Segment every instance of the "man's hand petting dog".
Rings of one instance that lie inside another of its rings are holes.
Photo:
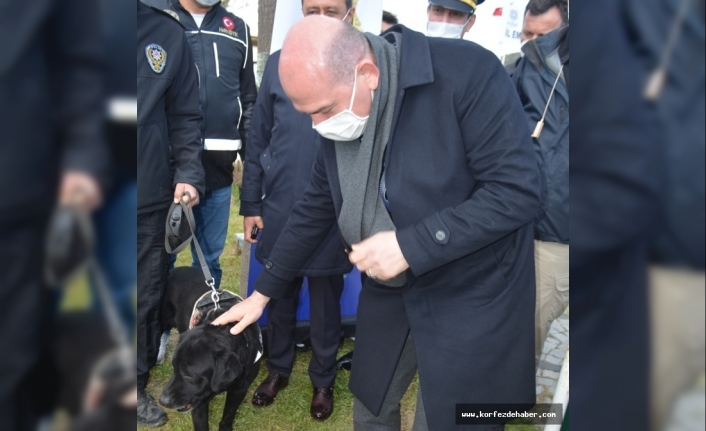
[[[221,315],[212,322],[212,325],[219,326],[235,322],[239,322],[230,330],[231,335],[236,335],[240,333],[251,324],[256,322],[260,317],[270,298],[254,290],[251,295],[241,302],[231,307],[228,311]]]

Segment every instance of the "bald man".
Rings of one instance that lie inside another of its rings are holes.
[[[257,281],[252,295],[218,319],[215,324],[240,321],[231,331],[236,334],[259,317],[270,298],[285,297],[288,285],[336,222],[351,262],[367,275],[360,294],[357,320],[355,357],[348,386],[355,396],[354,425],[356,430],[400,430],[399,402],[418,369],[420,382],[413,430],[450,430],[465,419],[456,416],[456,403],[535,403],[533,326],[535,293],[532,222],[539,206],[537,166],[524,114],[507,74],[492,53],[469,41],[430,38],[399,25],[387,31],[384,37],[360,33],[339,21],[324,17],[307,17],[291,28],[281,52],[279,72],[283,88],[296,110],[308,114],[322,142],[312,179],[302,199],[294,208]],[[490,420],[463,428],[474,430],[503,429],[503,420]]]

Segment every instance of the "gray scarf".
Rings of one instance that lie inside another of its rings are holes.
[[[336,141],[335,146],[339,179],[343,201],[341,212],[338,219],[338,223],[341,233],[348,244],[356,244],[378,232],[396,230],[392,220],[383,202],[379,191],[384,153],[391,130],[398,82],[399,57],[398,52],[402,37],[395,33],[397,49],[383,38],[366,32],[366,37],[372,46],[380,73],[379,82],[362,140],[359,144],[355,141],[348,142]],[[393,279],[379,282],[386,285],[398,287],[406,284],[406,277],[403,272]]]

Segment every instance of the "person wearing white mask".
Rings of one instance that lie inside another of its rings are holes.
[[[257,244],[253,255],[262,265],[266,263],[295,205],[304,195],[304,191],[309,184],[319,148],[318,132],[349,139],[358,138],[365,126],[366,118],[344,110],[339,116],[313,126],[310,116],[296,110],[282,88],[278,71],[280,52],[276,51],[269,56],[264,72],[252,120],[248,153],[245,157],[240,209],[246,241]],[[336,376],[336,359],[341,331],[341,310],[340,301],[344,283],[343,276],[353,269],[342,247],[338,228],[334,226],[317,249],[315,257],[309,260],[290,283],[291,295],[269,302],[266,328],[268,357],[267,364],[268,375],[254,391],[251,404],[264,408],[273,404],[280,391],[286,387],[292,372],[295,350],[296,314],[299,302],[299,294],[305,278],[308,286],[310,311],[309,334],[312,355],[308,369],[313,391],[309,412],[313,419],[321,421],[328,419],[334,411],[334,384]],[[324,15],[352,25],[355,12],[352,0],[302,0],[303,16]],[[350,108],[351,98],[350,92],[345,106]],[[258,235],[252,236],[254,226],[260,230]]]
[[[538,168],[521,102],[496,55],[474,43],[425,36],[398,24],[379,36],[361,33],[340,21],[311,15],[290,28],[279,57],[279,79],[292,108],[311,117],[306,125],[315,124],[319,149],[303,198],[295,205],[249,296],[213,322],[216,326],[238,321],[230,333],[239,333],[248,323],[256,322],[269,302],[291,295],[291,284],[336,224],[340,232],[338,248],[347,248],[349,260],[365,275],[357,306],[355,353],[348,386],[354,396],[353,430],[401,430],[400,402],[418,370],[419,386],[412,430],[451,430],[462,424],[468,430],[503,430],[504,418],[466,427],[455,407],[462,403],[534,404],[536,398],[533,337],[535,281],[533,247],[533,220],[540,207]]]
[[[428,19],[427,28],[427,36],[432,37],[439,37],[455,39],[461,39],[468,32],[475,22],[475,17],[474,13],[477,6],[485,0],[430,0],[427,10]]]

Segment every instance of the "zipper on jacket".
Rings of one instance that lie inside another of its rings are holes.
[[[214,58],[215,59],[216,75],[218,77],[220,77],[219,60],[217,44],[216,42],[213,42]]]
[[[203,135],[201,141],[204,142],[206,131],[205,125],[207,124],[207,115],[208,101],[205,97],[202,105],[200,101],[200,106],[202,113],[202,123],[201,130]],[[203,82],[204,94],[208,94],[207,88],[208,76],[208,70],[204,56],[204,61],[204,69],[205,76]],[[203,39],[204,37],[199,27],[196,32],[199,42],[201,46],[201,52],[204,53],[206,52]],[[199,92],[199,99],[201,102],[201,95]]]
[[[242,117],[243,114],[242,110],[242,106],[239,95],[237,98],[239,109],[239,116],[237,126],[238,130]]]

